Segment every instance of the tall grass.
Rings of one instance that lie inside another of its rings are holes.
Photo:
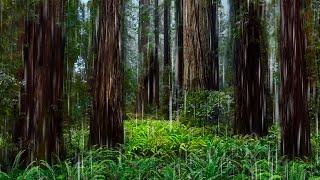
[[[177,122],[148,120],[140,121],[125,121],[125,136],[126,142],[120,150],[110,150],[102,148],[87,150],[85,145],[88,134],[88,129],[78,130],[73,130],[71,141],[67,145],[69,152],[72,147],[74,152],[68,154],[69,158],[53,166],[48,165],[44,160],[39,164],[32,164],[24,169],[19,169],[16,161],[9,173],[0,172],[0,179],[184,179],[302,179],[313,179],[320,178],[320,164],[316,162],[316,154],[307,163],[299,160],[288,161],[279,154],[279,128],[276,126],[272,128],[269,136],[260,139],[252,137],[233,136],[227,126],[199,127],[188,127]],[[313,137],[313,145],[314,149],[319,149],[319,143],[318,138]],[[16,160],[19,161],[18,155]]]

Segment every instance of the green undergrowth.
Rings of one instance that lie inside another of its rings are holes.
[[[317,153],[319,150],[319,142],[316,137],[312,138],[314,155],[309,161],[304,162],[299,160],[289,161],[280,155],[279,146],[279,128],[276,126],[272,128],[270,134],[266,137],[262,138],[233,136],[229,127],[221,124],[209,127],[189,127],[177,122],[150,120],[131,120],[125,122],[125,137],[126,141],[123,147],[119,151],[103,149],[87,150],[85,145],[88,134],[88,130],[73,130],[73,135],[67,145],[67,150],[73,152],[68,154],[69,158],[53,166],[48,165],[44,160],[40,165],[31,164],[25,169],[18,169],[19,155],[17,157],[12,169],[9,173],[0,173],[0,179],[118,179],[230,179],[320,179],[320,163],[317,163]]]

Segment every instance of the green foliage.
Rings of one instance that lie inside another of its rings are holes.
[[[0,104],[0,116],[4,117],[10,115],[14,105],[15,105],[18,99],[16,95],[18,94],[19,90],[19,84],[18,84],[16,79],[8,74],[3,72],[0,69],[0,97],[1,95]]]
[[[196,91],[194,92],[187,92],[185,96],[184,102],[182,102],[183,106],[181,109],[182,114],[181,121],[186,124],[192,125],[201,126],[208,123],[214,123],[220,121],[225,121],[230,118],[231,114],[230,108],[232,101],[231,93],[227,92],[211,91]]]
[[[4,140],[0,135],[0,149],[4,148],[5,144]]]
[[[125,78],[123,78],[123,86],[125,95],[124,96],[124,101],[126,109],[124,109],[128,112],[135,112],[136,94],[137,81],[136,78],[135,70],[133,69],[127,65],[125,67],[125,75],[124,73]]]
[[[20,31],[16,24],[18,24],[22,9],[18,2],[7,0],[1,0],[0,5],[0,61],[0,119],[0,123],[3,124],[2,120],[6,117],[10,116],[14,105],[16,104],[19,90],[19,85],[17,79],[16,81],[17,70],[21,65],[21,49],[19,49],[19,43],[18,39]]]
[[[280,155],[279,146],[280,135],[278,126],[274,126],[270,131],[270,135],[260,139],[247,136],[248,137],[233,136],[226,126],[207,126],[199,128],[186,126],[178,122],[147,120],[143,121],[139,120],[131,120],[125,123],[126,137],[126,144],[119,150],[113,150],[101,148],[88,151],[84,149],[64,161],[52,166],[42,161],[37,164],[33,163],[24,169],[18,169],[16,165],[9,173],[0,172],[0,179],[315,179],[320,177],[320,164],[315,161],[315,157],[311,159],[307,162],[303,162],[299,160],[287,161]],[[74,148],[80,149],[81,143],[77,145],[76,141],[83,142],[86,137],[87,128],[73,132],[72,141]],[[315,149],[319,149],[319,141],[314,137],[312,142]]]
[[[79,128],[72,127],[67,130],[66,131],[64,136],[66,144],[67,153],[68,157],[69,157],[77,153],[86,151],[87,146],[88,142],[89,132],[89,128],[84,126],[82,122],[81,124],[83,125]]]

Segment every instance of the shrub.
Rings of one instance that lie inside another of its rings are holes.
[[[195,91],[193,92],[188,92],[186,93],[180,109],[182,115],[180,119],[184,123],[189,125],[198,126],[204,125],[210,123],[224,122],[232,117],[232,112],[231,107],[233,102],[232,98],[231,93],[218,91]]]

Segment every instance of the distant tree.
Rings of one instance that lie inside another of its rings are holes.
[[[312,0],[305,0],[304,3],[305,4],[304,13],[304,23],[306,47],[305,57],[307,65],[307,71],[308,89],[309,99],[314,99],[316,95],[317,81],[318,78],[317,73],[316,53],[315,42],[315,37],[314,39],[315,32],[314,27],[316,22],[314,22],[315,17],[314,19],[312,8]],[[313,97],[310,96],[312,95]]]
[[[122,73],[121,50],[121,18],[120,14],[121,10],[121,0],[106,0],[100,2],[98,34],[97,41],[97,50],[96,59],[94,65],[94,86],[93,109],[93,118],[90,122],[90,129],[89,142],[91,145],[95,145],[111,147],[115,147],[118,145],[123,143],[124,139],[124,134],[122,114]]]
[[[319,23],[317,26],[318,20],[317,21],[318,13],[318,9],[317,5],[320,1],[306,0],[304,2],[304,27],[305,33],[306,49],[305,54],[307,77],[307,98],[309,107],[308,108],[310,123],[313,124],[314,122],[317,135],[318,133],[318,127],[319,109],[320,102],[319,95],[319,75],[320,71],[319,60],[319,55],[317,55],[317,50],[319,53],[319,44],[317,47],[317,43],[319,43],[319,37],[316,32],[319,31]],[[316,13],[315,15],[312,8],[316,9]]]
[[[151,94],[151,97],[149,97],[149,104],[155,104],[158,108],[160,104],[159,99],[159,45],[160,41],[159,40],[159,26],[160,20],[159,7],[159,0],[155,0],[154,9],[154,36],[155,42],[154,49],[153,53],[154,53],[153,59],[151,59],[151,62],[149,68],[148,66],[150,72],[149,75],[150,76],[148,81],[149,87],[153,87],[149,90],[149,94]]]
[[[265,4],[255,0],[250,0],[249,3],[246,1],[240,1],[234,5],[236,17],[236,23],[240,26],[237,30],[237,38],[235,47],[234,58],[236,69],[236,79],[235,83],[236,93],[236,112],[234,128],[236,134],[255,134],[259,136],[266,135],[268,130],[268,122],[266,116],[266,91],[265,80],[267,64],[266,45],[265,39],[266,34],[263,25]]]
[[[64,71],[63,78],[64,76],[63,95],[63,105],[64,129],[68,129],[68,136],[71,137],[71,133],[70,128],[76,123],[86,120],[85,113],[82,109],[89,109],[86,105],[90,103],[89,99],[90,95],[87,88],[82,87],[87,87],[89,77],[84,75],[92,75],[89,73],[81,74],[84,72],[77,71],[77,65],[80,61],[78,60],[83,60],[83,62],[88,62],[87,60],[92,58],[85,56],[86,51],[83,48],[91,45],[85,45],[88,41],[89,37],[85,37],[87,32],[83,30],[83,25],[85,24],[83,19],[84,13],[83,5],[81,5],[80,0],[74,0],[72,1],[65,1],[64,10],[66,15],[64,21],[66,31],[65,32],[66,41],[65,44]],[[87,98],[87,103],[78,103],[83,99]],[[92,72],[91,68],[84,68],[88,72]],[[77,88],[81,83],[82,88]],[[66,139],[70,141],[70,138]],[[68,141],[65,143],[69,143]]]
[[[170,98],[172,98],[171,87],[172,78],[171,75],[171,67],[170,38],[170,16],[171,0],[165,0],[164,3],[164,14],[163,12],[164,20],[164,68],[163,83],[164,88],[163,99],[164,99],[163,104],[163,108],[164,114],[166,119],[169,119],[170,113]]]
[[[63,5],[63,0],[49,0],[45,1],[40,1],[36,6],[35,12],[38,15],[36,20],[30,17],[25,17],[24,46],[24,86],[21,98],[21,108],[22,118],[17,123],[17,128],[15,132],[19,133],[20,145],[25,152],[23,156],[26,163],[36,160],[46,160],[49,162],[53,162],[57,156],[62,155],[63,151],[62,124],[63,124],[62,113],[63,70],[64,48],[64,42],[63,18],[64,14]]]
[[[281,96],[281,127],[282,131],[281,146],[282,153],[292,158],[295,157],[299,157],[310,156],[311,152],[310,135],[310,126],[307,107],[307,69],[305,57],[306,49],[305,35],[303,26],[304,22],[302,13],[303,7],[303,0],[282,0],[280,5],[281,9],[281,31],[280,35],[281,65],[281,83],[282,87]]]
[[[154,49],[152,42],[152,37],[149,32],[151,28],[150,24],[151,14],[150,8],[151,4],[149,0],[139,0],[139,49],[140,59],[139,66],[140,70],[137,94],[136,109],[137,114],[143,114],[145,110],[149,107],[159,107],[159,64],[158,59],[159,37],[159,29],[155,28],[154,32],[155,42]],[[159,7],[155,7],[155,26],[159,26],[158,8]],[[154,5],[158,6],[157,4]]]
[[[23,7],[19,6],[18,2],[12,1],[1,1],[0,4],[0,72],[0,124],[3,126],[0,126],[0,135],[2,139],[6,139],[10,140],[13,136],[13,138],[19,133],[13,133],[11,128],[19,115],[19,104],[17,95],[19,93],[20,87],[19,81],[20,82],[24,79],[23,75],[24,69],[23,69],[21,60],[22,54],[23,39],[21,33],[23,29],[24,25],[23,11]],[[4,160],[11,161],[7,155]],[[12,149],[8,147],[3,151],[7,151]],[[0,164],[2,164],[6,163],[1,161]]]

